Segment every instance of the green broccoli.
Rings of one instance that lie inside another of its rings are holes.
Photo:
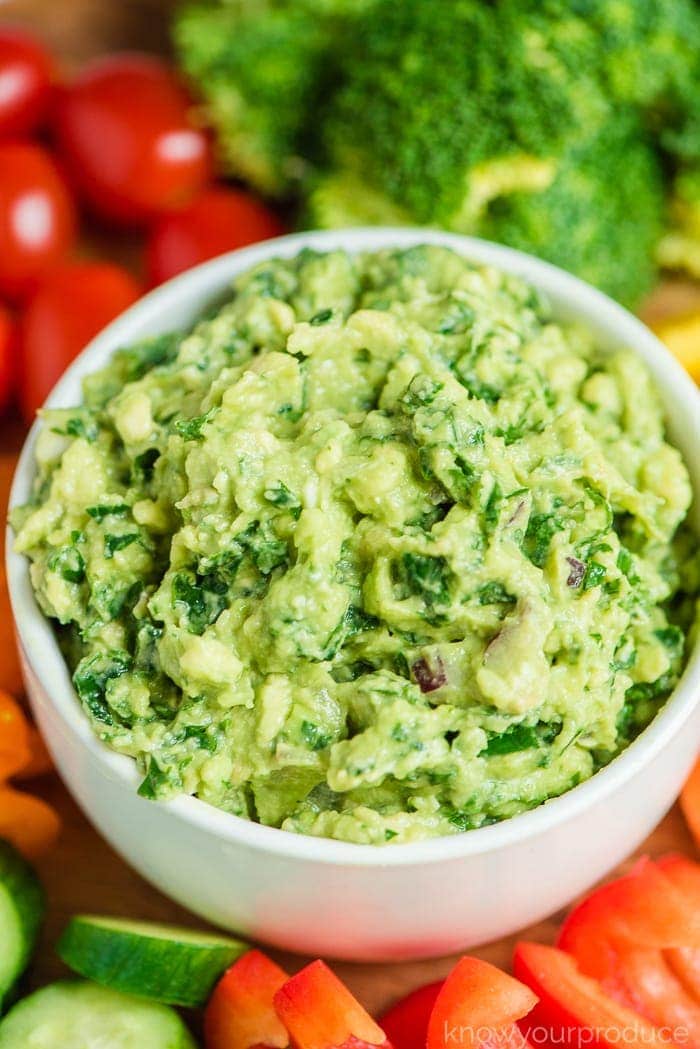
[[[242,178],[268,196],[282,196],[290,190],[307,166],[306,159],[314,122],[332,79],[334,41],[338,39],[345,21],[361,16],[373,0],[207,0],[183,8],[176,17],[173,30],[175,45],[182,67],[202,98],[206,116],[215,129],[222,165],[227,174]]]
[[[654,273],[653,250],[662,227],[663,200],[659,165],[638,119],[625,107],[614,107],[591,71],[599,59],[599,40],[585,20],[571,16],[554,19],[538,6],[506,1],[492,7],[477,2],[442,0],[427,6],[419,0],[381,0],[365,18],[344,61],[342,85],[324,127],[330,173],[310,188],[307,214],[319,225],[342,225],[407,219],[495,239],[539,255],[579,274],[626,302],[635,302],[650,287]]]
[[[576,274],[626,304],[634,305],[652,287],[656,273],[655,249],[663,229],[664,191],[660,162],[635,121],[631,116],[628,123],[619,120],[590,139],[572,144],[561,158],[554,181],[543,193],[518,193],[495,200],[477,230],[480,235],[537,255]]]
[[[683,169],[676,177],[672,187],[669,210],[671,225],[659,242],[657,250],[657,261],[663,267],[672,270],[684,270],[692,276],[700,278],[700,164]]]
[[[432,0],[381,0],[367,14],[349,42],[340,68],[341,83],[321,132],[330,170],[350,169],[422,223],[441,224],[457,230],[473,230],[480,214],[494,197],[521,189],[541,191],[554,179],[561,144],[575,126],[603,123],[609,110],[600,89],[584,75],[577,76],[555,52],[542,63],[539,43],[523,31],[523,19],[475,0]]]
[[[665,265],[682,265],[700,272],[700,174],[700,100],[700,5],[692,0],[266,0],[201,0],[178,16],[174,35],[184,67],[198,86],[218,135],[226,169],[271,196],[294,195],[302,223],[324,227],[375,223],[433,225],[503,241],[562,265],[632,305],[654,280],[655,256]],[[664,215],[663,182],[679,172],[671,206],[673,228],[660,240]]]

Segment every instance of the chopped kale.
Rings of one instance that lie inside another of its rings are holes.
[[[498,604],[511,605],[516,602],[516,597],[507,591],[502,582],[491,581],[481,586],[477,592],[480,605]]]
[[[48,568],[67,582],[79,584],[84,580],[86,567],[85,561],[81,553],[76,546],[65,546],[60,548],[51,555],[48,562]]]
[[[198,440],[202,438],[204,426],[212,420],[218,409],[213,408],[203,414],[186,420],[179,420],[175,422],[175,430],[185,441]]]
[[[596,561],[592,560],[587,562],[582,583],[582,590],[585,591],[600,585],[605,578],[607,570],[605,566]]]
[[[562,726],[560,722],[541,722],[533,726],[521,724],[511,725],[502,733],[491,736],[483,753],[487,756],[501,756],[553,743],[561,731]]]
[[[563,530],[565,526],[563,519],[554,512],[531,514],[529,519],[523,542],[523,550],[532,563],[542,569],[546,562],[552,538],[559,531]]]
[[[123,517],[127,515],[130,509],[128,505],[124,503],[119,503],[115,504],[103,504],[87,507],[86,511],[89,516],[99,522],[110,516]]]
[[[84,706],[95,720],[107,725],[114,725],[114,717],[106,698],[107,687],[110,681],[123,675],[131,669],[132,663],[130,656],[125,652],[117,650],[104,653],[99,652],[80,661],[73,675],[73,683]]]
[[[104,540],[104,555],[106,559],[112,559],[116,551],[121,551],[140,539],[139,533],[128,533],[124,534],[106,534]]]
[[[328,746],[331,741],[332,737],[324,733],[319,726],[314,723],[307,720],[302,720],[300,731],[303,740],[312,750],[317,751],[321,750]]]
[[[450,585],[452,574],[444,556],[432,556],[415,553],[405,552],[394,566],[397,581],[404,587],[408,594],[420,597],[430,609],[448,605],[450,600]]]

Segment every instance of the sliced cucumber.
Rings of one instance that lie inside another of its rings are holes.
[[[178,1014],[167,1006],[141,1000],[82,981],[54,983],[20,1001],[0,1023],[0,1049],[196,1049],[196,1044]]]
[[[166,1003],[187,1006],[198,1006],[206,1002],[216,981],[231,964],[248,949],[248,945],[232,938],[176,927],[104,917],[84,915],[73,917],[59,940],[56,951],[71,969],[104,986]]]
[[[44,910],[44,893],[34,871],[9,843],[0,839],[0,1003],[4,1002],[27,965],[35,945]]]

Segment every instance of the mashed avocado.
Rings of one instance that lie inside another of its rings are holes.
[[[572,788],[613,758],[651,720],[678,679],[700,579],[695,543],[683,525],[692,494],[679,452],[665,442],[662,415],[648,372],[629,350],[603,355],[585,331],[553,324],[547,304],[526,284],[493,269],[474,267],[446,249],[421,247],[352,257],[338,251],[264,263],[238,279],[228,300],[187,333],[157,337],[116,353],[109,366],[86,381],[82,407],[45,413],[33,501],[14,515],[18,549],[28,555],[37,598],[46,614],[55,619],[81,702],[101,740],[138,761],[145,798],[190,793],[229,812],[287,830],[360,842],[398,842],[452,833],[507,818]]]

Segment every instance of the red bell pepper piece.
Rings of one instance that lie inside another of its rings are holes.
[[[698,847],[700,848],[700,759],[695,766],[681,793],[680,800],[680,805],[690,830]]]
[[[489,963],[473,957],[463,957],[448,976],[437,997],[428,1025],[427,1049],[442,1049],[455,1045],[475,1049],[490,1049],[499,1045],[503,1049],[520,1049],[527,1044],[514,1022],[529,1014],[538,999],[528,987]]]
[[[289,1035],[278,1017],[273,1004],[274,995],[288,979],[288,974],[259,950],[251,950],[239,958],[226,972],[217,984],[206,1008],[204,1018],[205,1049],[247,1049],[267,1047],[271,1049],[285,1049],[289,1044]]]
[[[617,1049],[624,1045],[626,1049],[667,1049],[672,1039],[638,1014],[611,998],[597,981],[583,974],[572,957],[559,949],[529,942],[519,942],[516,947],[514,962],[514,974],[535,992],[540,1000],[521,1027],[525,1033],[538,1031],[537,1042],[542,1032],[556,1045],[570,1049]]]
[[[384,1032],[369,1015],[346,987],[321,960],[310,964],[286,982],[274,995],[274,1004],[278,1017],[288,1031],[297,1049],[369,1049],[375,1047],[391,1048]]]
[[[443,980],[422,987],[403,998],[388,1010],[380,1019],[380,1026],[395,1049],[425,1049],[429,1019],[439,993],[443,986]]]
[[[620,1003],[640,1013],[656,1025],[671,1029],[686,1028],[692,1045],[700,1045],[700,1008],[661,949],[667,947],[696,946],[698,907],[694,908],[689,898],[663,868],[644,858],[629,874],[596,890],[571,912],[560,933],[557,945],[574,956],[582,972],[599,980],[606,991]]]
[[[691,910],[700,911],[700,865],[679,854],[670,854],[658,860],[658,865],[673,883],[688,899]],[[687,947],[668,949],[665,954],[670,966],[687,990],[692,994],[696,1001],[700,1002],[700,949]]]
[[[619,964],[624,985],[624,995],[616,996],[624,1004],[634,1009],[658,1027],[673,1031],[683,1031],[683,1042],[692,1046],[700,1046],[700,1006],[683,984],[667,960],[666,952],[652,948],[632,948],[621,951]]]
[[[560,932],[556,945],[574,956],[585,973],[600,980],[607,980],[614,984],[617,978],[617,946],[621,944],[661,948],[687,946],[700,947],[700,910],[694,912],[683,895],[662,870],[648,858],[642,858],[628,874],[595,890],[570,912]]]

